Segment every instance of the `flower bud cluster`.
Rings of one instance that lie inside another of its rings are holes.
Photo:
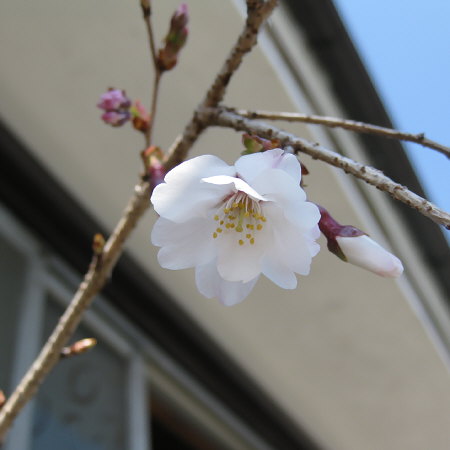
[[[178,8],[172,16],[169,30],[164,40],[164,46],[159,51],[157,58],[157,64],[160,71],[171,70],[177,63],[178,55],[181,49],[185,45],[188,34],[187,22],[188,24],[188,10],[187,6],[184,2]]]
[[[101,117],[104,122],[115,127],[121,126],[131,119],[132,124],[135,129],[144,133],[146,133],[150,125],[151,119],[150,115],[139,100],[137,100],[132,104],[131,100],[126,95],[124,90],[109,88],[108,91],[100,96],[100,100],[96,106],[105,111]]]
[[[104,122],[113,126],[114,127],[120,126],[127,122],[130,118],[130,114],[129,110],[131,103],[124,90],[109,88],[107,92],[101,95],[100,100],[97,106],[101,109],[105,111],[101,117]]]

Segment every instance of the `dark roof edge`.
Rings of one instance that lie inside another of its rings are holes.
[[[392,128],[392,123],[368,74],[341,20],[332,0],[281,0],[289,10],[291,17],[302,29],[307,38],[309,47],[326,74],[328,74],[329,84],[349,118]],[[399,213],[404,225],[411,233],[424,260],[430,268],[437,283],[450,300],[450,249],[440,227],[414,210],[399,202],[392,200],[393,205]],[[400,142],[373,136],[359,135],[364,150],[372,164],[394,180],[406,186],[414,192],[423,197],[424,193],[419,181]]]

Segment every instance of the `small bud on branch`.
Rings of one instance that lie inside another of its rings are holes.
[[[118,127],[127,122],[130,118],[130,114],[129,110],[131,103],[124,90],[109,88],[107,92],[101,95],[99,103],[96,106],[105,111],[101,117],[104,122],[114,127]]]
[[[92,248],[94,255],[98,256],[102,254],[105,244],[105,239],[102,234],[98,233],[94,235],[92,244]]]
[[[164,71],[171,70],[177,63],[179,53],[181,49],[185,44],[187,39],[188,33],[187,22],[188,24],[188,10],[187,6],[184,2],[177,9],[172,16],[168,33],[164,40],[165,46],[158,51],[157,64],[158,68],[161,72]]]
[[[150,146],[145,150],[141,152],[141,157],[143,161],[146,172],[149,178],[152,189],[164,181],[164,178],[167,172],[164,167],[163,162],[164,154],[160,148],[156,146]]]
[[[144,17],[149,17],[151,14],[151,7],[150,0],[141,0],[140,3],[141,3],[141,7],[143,14]]]
[[[397,257],[390,253],[369,237],[366,233],[351,225],[341,225],[332,217],[326,209],[318,205],[321,216],[319,223],[319,227],[321,231],[327,239],[327,245],[328,249],[342,260],[358,266],[382,276],[395,278],[399,276],[403,273],[403,266],[401,262]]]
[[[276,139],[265,139],[255,135],[251,135],[246,133],[244,133],[242,137],[242,142],[246,149],[241,154],[249,154],[273,149],[280,148],[280,141]]]
[[[148,131],[151,124],[151,117],[150,115],[140,101],[141,100],[136,100],[130,110],[132,121],[133,126],[136,130],[140,131],[145,134]]]
[[[76,342],[70,346],[64,347],[61,351],[61,358],[65,358],[78,355],[84,353],[92,348],[97,344],[97,340],[94,338],[86,338]]]

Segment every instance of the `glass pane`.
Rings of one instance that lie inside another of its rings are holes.
[[[21,302],[25,277],[26,265],[25,257],[20,253],[7,241],[6,237],[0,235],[0,305],[1,309],[0,320],[0,390],[9,391],[11,368],[13,361],[13,356],[15,349],[14,344],[16,337],[18,314]]]
[[[52,449],[71,450],[121,450],[126,449],[126,361],[118,355],[99,338],[98,345],[91,351],[78,356],[62,360],[44,383],[38,395],[35,412],[32,442],[32,450],[48,450]],[[53,301],[47,301],[44,336],[47,337],[56,323],[62,311]],[[94,331],[81,326],[76,333],[74,340],[90,337],[97,337]]]

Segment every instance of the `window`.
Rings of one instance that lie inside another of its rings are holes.
[[[189,450],[265,448],[254,443],[259,441],[240,421],[206,391],[153,342],[110,306],[103,298],[98,298],[87,314],[72,340],[94,337],[99,341],[95,349],[79,356],[61,360],[43,384],[35,399],[18,418],[8,437],[5,449],[42,450],[62,449],[67,450],[113,450],[184,449]],[[7,393],[17,383],[56,324],[76,285],[76,277],[61,260],[37,242],[5,208],[0,207],[0,270],[2,291],[1,340],[11,345],[2,345],[0,349],[2,368],[0,375],[1,386]]]

